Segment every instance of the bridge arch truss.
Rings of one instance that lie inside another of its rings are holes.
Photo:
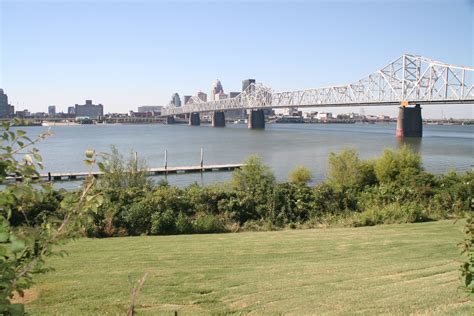
[[[250,109],[298,107],[323,107],[389,105],[399,105],[403,102],[407,104],[421,103],[425,104],[474,103],[474,68],[449,64],[433,60],[422,56],[405,54],[395,60],[386,66],[353,83],[343,85],[283,92],[275,92],[269,87],[262,84],[252,84],[244,91],[236,97],[221,100],[205,102],[194,96],[183,107],[165,107],[161,115],[165,116],[197,112],[203,112]]]

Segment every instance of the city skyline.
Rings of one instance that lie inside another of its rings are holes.
[[[240,91],[241,81],[246,78],[254,78],[278,91],[318,87],[351,82],[383,66],[403,53],[414,53],[455,64],[472,66],[473,45],[472,1],[440,1],[420,1],[406,10],[407,1],[360,2],[350,1],[330,3],[324,1],[289,3],[248,2],[240,3],[226,1],[218,6],[211,2],[185,2],[173,3],[144,1],[137,4],[110,1],[92,2],[1,2],[1,70],[0,86],[9,95],[10,103],[20,110],[25,107],[34,112],[45,112],[48,105],[54,104],[59,112],[81,100],[92,99],[104,104],[105,112],[127,112],[144,104],[167,105],[172,94],[176,92],[181,96],[196,95],[197,91],[209,92],[210,83],[218,77],[228,91]],[[473,106],[428,106],[424,110],[424,117],[473,117]],[[423,36],[414,35],[410,24],[418,19],[427,25],[423,29]],[[396,115],[396,108],[381,107],[376,109],[366,109],[367,113]],[[330,109],[334,113],[359,111],[359,108]],[[179,13],[180,23],[174,25],[172,19]],[[430,22],[423,22],[422,16],[431,16]],[[411,23],[400,23],[400,17]],[[125,20],[133,23],[120,23]]]

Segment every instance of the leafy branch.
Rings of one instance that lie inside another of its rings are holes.
[[[33,276],[38,273],[43,273],[51,270],[46,267],[46,258],[53,255],[63,255],[64,251],[55,251],[54,248],[68,239],[73,235],[74,228],[80,227],[89,214],[96,212],[103,201],[102,195],[92,193],[96,180],[91,174],[84,182],[80,190],[75,192],[65,192],[59,205],[55,217],[44,214],[40,223],[33,223],[28,220],[28,216],[23,212],[24,205],[32,202],[41,203],[53,190],[52,184],[41,180],[34,182],[41,187],[33,185],[33,178],[38,176],[37,167],[42,168],[42,160],[37,149],[32,146],[51,135],[51,131],[41,134],[35,139],[28,138],[23,130],[11,130],[13,124],[2,124],[3,132],[0,137],[0,180],[4,181],[7,177],[12,175],[21,177],[23,181],[18,183],[6,183],[4,190],[0,191],[0,313],[8,315],[21,314],[25,311],[21,304],[11,304],[11,299],[16,292],[22,297],[26,289],[30,288],[33,283]],[[93,151],[86,151],[87,163],[92,166],[95,162],[98,154]],[[23,225],[15,225],[12,220],[14,214],[20,212],[25,218]],[[17,159],[18,154],[23,156],[21,160]]]

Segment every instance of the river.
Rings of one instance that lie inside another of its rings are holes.
[[[406,142],[422,155],[423,165],[429,172],[442,173],[451,168],[461,171],[470,169],[474,164],[474,126],[444,125],[424,125],[424,135],[422,139],[408,139],[402,142],[395,137],[395,123],[381,123],[379,124],[267,124],[266,130],[248,130],[244,124],[230,124],[224,128],[216,128],[206,125],[191,127],[183,124],[169,125],[98,125],[54,126],[50,129],[55,134],[37,145],[44,160],[44,172],[59,172],[86,171],[87,167],[83,163],[85,149],[92,149],[108,153],[112,144],[126,155],[135,150],[139,157],[145,159],[148,167],[161,167],[164,163],[164,151],[168,150],[168,166],[181,166],[198,165],[200,161],[200,148],[204,148],[204,164],[242,163],[249,155],[257,154],[272,168],[278,180],[285,180],[290,170],[297,166],[302,165],[311,169],[315,183],[325,179],[328,157],[331,152],[338,152],[344,148],[356,148],[362,158],[378,157],[387,148],[397,148]],[[229,172],[212,172],[214,173],[173,175],[167,177],[170,183],[182,186],[195,182],[207,184],[228,180],[233,175]],[[21,127],[31,137],[45,131],[46,127]],[[77,181],[59,186],[72,187],[77,186]]]

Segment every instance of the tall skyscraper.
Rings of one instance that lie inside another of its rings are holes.
[[[217,95],[222,92],[223,93],[224,91],[221,82],[217,79],[213,81],[211,85],[211,93],[210,97],[212,101],[215,100],[216,100],[216,95]]]
[[[48,106],[48,115],[50,116],[54,116],[56,113],[56,107],[55,105],[52,105]]]
[[[181,101],[180,97],[178,93],[174,93],[171,98],[170,104],[174,106],[179,107],[181,106]]]
[[[249,85],[250,86],[251,84],[255,84],[255,79],[247,79],[242,81],[242,91],[245,91]]]
[[[202,101],[207,102],[207,94],[201,91],[200,90],[197,94],[197,97],[202,100]]]
[[[4,93],[3,89],[0,89],[0,118],[8,118],[13,116],[14,111],[14,107],[12,106],[8,103],[8,98],[7,94]]]

